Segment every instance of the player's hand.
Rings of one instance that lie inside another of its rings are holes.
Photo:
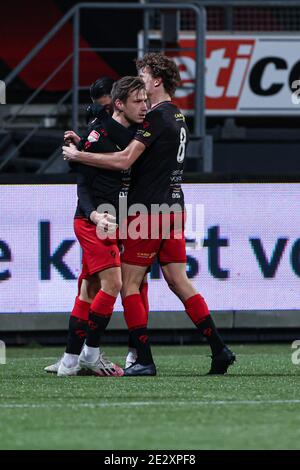
[[[109,235],[115,235],[115,233],[119,225],[115,223],[116,219],[115,217],[111,215],[106,213],[102,214],[97,213],[99,217],[98,216],[98,220],[96,229],[96,233],[98,237],[98,238],[102,239],[108,236]]]
[[[78,151],[75,145],[71,143],[69,146],[63,146],[62,148],[63,152],[63,156],[64,160],[71,161],[76,161],[80,160],[77,158],[79,157],[81,152]]]
[[[101,214],[95,210],[93,211],[92,211],[89,217],[92,222],[96,225],[100,222],[102,216],[106,214]]]
[[[66,131],[65,131],[64,135],[64,139],[65,143],[71,143],[77,146],[79,143],[81,139],[74,131],[70,130]]]

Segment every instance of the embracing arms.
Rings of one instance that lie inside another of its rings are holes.
[[[112,153],[94,153],[78,151],[76,147],[72,144],[68,147],[63,145],[63,154],[65,159],[69,161],[84,163],[84,164],[100,168],[115,170],[128,170],[143,152],[146,147],[143,143],[135,139],[124,149],[124,150]]]

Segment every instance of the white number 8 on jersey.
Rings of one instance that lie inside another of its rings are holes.
[[[185,157],[185,150],[187,137],[186,133],[186,129],[183,127],[181,127],[180,132],[180,142],[177,155],[177,161],[178,163],[182,163]]]

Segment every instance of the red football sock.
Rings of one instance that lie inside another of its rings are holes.
[[[75,300],[74,306],[70,316],[75,317],[81,319],[79,320],[87,321],[89,316],[89,312],[91,304],[87,302],[82,300],[77,296]]]
[[[148,283],[146,282],[142,282],[142,284],[140,286],[140,294],[142,302],[144,306],[147,318],[147,324],[148,322],[149,311],[148,294]],[[128,347],[131,348],[135,348],[134,340],[132,336],[132,332],[134,330],[129,331],[128,343]],[[124,315],[125,317],[125,313],[124,311]]]
[[[125,320],[127,324],[129,330],[138,328],[147,327],[147,321],[148,317],[140,294],[133,294],[128,296],[123,299],[124,315]]]
[[[148,317],[143,304],[141,294],[133,294],[123,298],[124,315],[130,334],[131,347],[137,348],[137,362],[144,365],[152,364],[153,360],[149,340],[147,329],[147,323]]]
[[[196,294],[185,301],[184,306],[185,304],[185,309],[187,313],[195,325],[196,325],[203,321],[207,317],[210,315],[208,307],[204,299],[200,294]]]
[[[87,334],[86,345],[92,347],[99,347],[100,343],[101,336],[104,332],[110,320],[113,310],[116,299],[116,297],[110,295],[101,290],[100,290],[95,297],[91,305],[88,324],[88,330]]]
[[[97,315],[106,317],[111,316],[114,308],[115,300],[116,302],[116,297],[113,296],[104,292],[104,291],[100,290],[95,297],[91,305],[90,304],[90,309],[93,313]]]

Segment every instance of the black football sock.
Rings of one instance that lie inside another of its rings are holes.
[[[136,345],[135,347],[133,336],[131,331],[129,331],[128,344],[128,348],[136,348]]]
[[[70,316],[69,323],[68,337],[67,338],[66,353],[74,354],[79,355],[83,346],[85,339],[87,335],[87,321],[74,316]]]
[[[90,311],[89,319],[88,324],[88,329],[87,334],[86,345],[92,347],[99,347],[100,343],[100,339],[106,328],[110,320],[111,316],[111,315],[108,316],[98,315]]]
[[[224,347],[225,345],[217,330],[213,320],[211,316],[209,315],[201,322],[196,325],[203,335],[207,340],[211,348],[212,352],[213,355],[217,355]]]
[[[153,359],[150,346],[147,328],[143,327],[144,328],[139,328],[131,330],[130,333],[132,340],[133,347],[137,348],[137,358],[136,362],[143,365],[148,365],[153,363]]]

